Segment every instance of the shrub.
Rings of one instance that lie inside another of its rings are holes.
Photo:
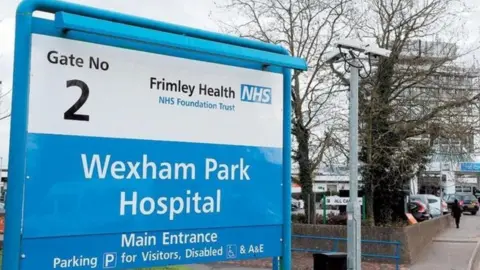
[[[298,214],[292,214],[292,223],[308,224],[308,221],[306,215],[302,213]],[[323,216],[321,215],[316,215],[316,224],[323,224]]]
[[[329,225],[347,225],[347,215],[345,214],[336,215],[332,213],[331,213],[327,215],[326,224]],[[292,223],[307,224],[308,224],[308,221],[304,213],[300,214],[292,214]],[[314,224],[323,224],[323,216],[321,215],[317,215],[316,218],[316,223]],[[362,225],[367,225],[367,221],[362,220]]]

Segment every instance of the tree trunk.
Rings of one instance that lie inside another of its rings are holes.
[[[302,192],[302,198],[305,204],[305,214],[307,217],[309,223],[313,223],[316,217],[315,204],[314,196],[312,196],[313,190],[313,181],[311,171],[311,164],[309,158],[309,144],[308,146],[309,138],[309,134],[301,127],[297,127],[298,132],[296,138],[297,136],[298,148],[298,154],[299,174]]]
[[[373,134],[372,130],[373,126],[373,117],[372,113],[373,99],[371,97],[369,107],[368,113],[369,111],[368,123],[367,154],[367,166],[368,174],[362,176],[366,178],[364,181],[364,189],[366,196],[366,202],[367,222],[369,226],[374,226],[375,222],[374,202],[375,200],[374,194],[375,194],[374,190],[373,179],[371,179],[371,170],[373,147]]]
[[[366,200],[366,208],[367,220],[367,224],[370,226],[374,226],[375,222],[374,203],[374,191],[370,188],[369,188],[365,190]]]
[[[299,166],[300,168],[300,174],[302,193],[302,198],[304,202],[305,210],[305,214],[308,219],[308,223],[314,223],[315,217],[316,216],[315,201],[313,194],[312,187],[313,186],[312,182],[312,178],[310,173]]]

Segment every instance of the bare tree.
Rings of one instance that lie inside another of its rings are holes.
[[[288,49],[291,55],[303,58],[308,62],[309,70],[305,73],[294,72],[292,78],[292,133],[294,138],[293,149],[293,160],[298,163],[299,175],[302,191],[302,197],[306,203],[305,211],[308,216],[315,217],[315,209],[313,199],[309,205],[306,200],[312,193],[313,177],[314,173],[321,163],[328,159],[337,157],[332,149],[342,143],[336,136],[336,131],[344,128],[342,112],[346,111],[341,106],[346,103],[338,100],[341,92],[346,88],[339,86],[339,79],[331,74],[329,67],[323,60],[324,55],[336,39],[350,35],[347,19],[351,12],[351,0],[228,0],[218,6],[228,12],[234,12],[239,20],[231,22],[221,22],[224,31],[245,37],[281,45]]]
[[[4,104],[7,96],[10,95],[12,90],[11,89],[5,93],[3,93],[0,97],[0,107],[2,110],[1,112],[0,110],[0,120],[6,119],[10,117],[11,116],[11,112],[10,108],[4,109],[2,108],[1,107],[3,107],[2,105]]]
[[[10,110],[5,111],[1,112],[0,113],[0,120],[2,120],[10,117]],[[5,94],[0,92],[0,104],[2,104],[6,96],[11,93],[11,88],[10,90],[5,93]],[[3,22],[5,18],[0,18],[0,24]],[[2,90],[2,82],[0,79],[0,90]],[[0,52],[0,60],[3,56],[3,52]]]
[[[453,136],[452,126],[445,123],[455,124],[457,134],[466,130],[458,127],[462,123],[447,115],[460,116],[459,112],[467,109],[479,99],[480,95],[478,91],[473,91],[474,85],[461,89],[448,81],[438,81],[440,77],[458,78],[454,71],[456,60],[466,54],[459,51],[457,44],[461,38],[449,30],[459,31],[458,25],[451,24],[462,20],[456,13],[466,10],[463,2],[454,0],[365,0],[363,9],[365,21],[359,24],[358,37],[376,42],[378,46],[392,50],[390,58],[373,61],[370,66],[374,74],[362,82],[360,94],[361,125],[360,130],[360,140],[362,147],[359,157],[363,164],[361,173],[367,195],[367,210],[372,222],[387,223],[403,215],[403,209],[394,209],[402,198],[404,187],[414,175],[423,169],[432,150],[430,141],[441,136]],[[439,42],[439,36],[444,37],[445,42]],[[465,137],[464,133],[455,135]]]

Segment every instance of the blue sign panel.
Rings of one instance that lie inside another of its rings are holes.
[[[17,21],[8,190],[3,269],[105,269],[134,268],[271,257],[280,257],[284,269],[290,269],[290,68],[306,69],[305,61],[288,56],[281,47],[172,25],[62,2],[37,0],[22,2],[18,8]],[[55,14],[55,21],[30,17],[37,10]]]
[[[460,164],[460,171],[465,172],[480,172],[480,163],[472,162],[463,162],[461,163]]]
[[[272,257],[281,254],[281,242],[274,243],[270,241],[282,234],[281,228],[277,226],[263,226],[255,229],[243,227],[173,231],[153,231],[138,233],[108,234],[60,238],[55,237],[44,239],[26,239],[23,244],[24,252],[32,255],[23,261],[22,269],[35,269],[40,265],[53,269],[133,269],[143,267],[151,267],[161,265],[171,265],[236,260],[254,259],[264,257]]]

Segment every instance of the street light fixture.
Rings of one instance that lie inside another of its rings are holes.
[[[350,81],[349,132],[349,144],[350,148],[349,159],[350,181],[349,201],[347,205],[347,262],[348,270],[361,270],[361,226],[360,205],[358,201],[358,102],[359,72],[360,68],[365,67],[358,57],[362,53],[368,57],[370,63],[371,57],[390,57],[391,50],[380,48],[378,46],[353,40],[344,39],[339,41],[336,46],[339,50],[327,55],[326,62],[331,63],[343,62],[350,67]]]

